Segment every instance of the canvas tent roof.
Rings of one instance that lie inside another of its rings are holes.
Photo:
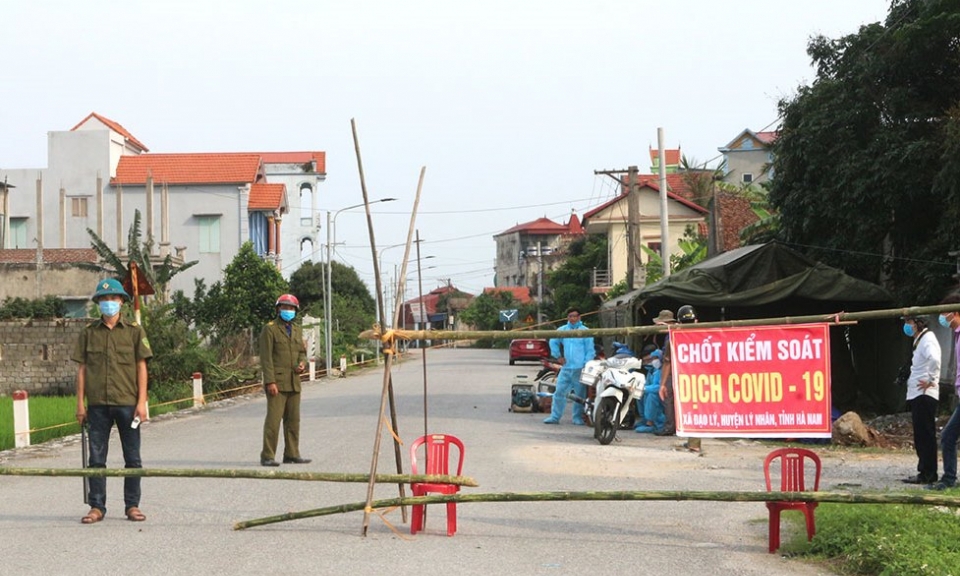
[[[888,291],[877,285],[846,275],[843,271],[812,260],[780,243],[771,242],[735,249],[706,260],[637,291],[635,298],[641,302],[662,299],[688,304],[715,307],[752,307],[765,305],[791,298],[799,298],[832,303],[889,303],[893,300]]]

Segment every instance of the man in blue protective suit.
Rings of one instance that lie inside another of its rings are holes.
[[[582,369],[587,362],[595,357],[594,339],[590,337],[563,337],[550,340],[551,355],[556,358],[561,366],[552,403],[551,415],[542,422],[546,424],[558,424],[563,416],[567,401],[567,395],[572,391],[582,399],[585,395],[585,387],[579,382]],[[567,312],[567,323],[557,330],[562,331],[568,331],[587,330],[586,326],[580,321],[580,311],[576,308],[570,308]],[[573,425],[584,425],[584,411],[582,403],[575,402],[572,409]]]
[[[643,397],[637,401],[640,415],[639,424],[635,427],[635,431],[641,433],[654,433],[663,429],[665,422],[664,406],[659,396],[660,381],[662,364],[662,352],[653,345],[649,345],[642,351],[642,359],[646,376]]]

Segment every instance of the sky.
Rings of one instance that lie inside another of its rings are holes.
[[[816,34],[835,39],[886,17],[889,0],[810,0],[777,3],[768,0],[472,1],[193,0],[189,1],[15,0],[4,3],[0,58],[4,86],[0,118],[0,167],[9,169],[46,167],[46,132],[68,130],[93,111],[119,122],[154,153],[321,150],[327,153],[327,179],[321,187],[320,216],[363,202],[351,124],[355,120],[369,199],[398,198],[371,206],[385,286],[398,275],[421,168],[426,170],[415,226],[421,236],[423,291],[449,283],[473,295],[494,284],[495,234],[544,216],[562,224],[615,196],[615,181],[593,172],[638,166],[643,174],[650,172],[649,149],[657,147],[657,128],[663,128],[666,148],[680,148],[689,160],[716,166],[721,148],[745,129],[776,129],[778,102],[815,78],[805,46]],[[363,209],[349,209],[336,215],[334,259],[353,267],[372,288],[372,256]],[[408,297],[417,294],[414,263],[408,269]]]

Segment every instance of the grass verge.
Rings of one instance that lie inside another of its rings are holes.
[[[846,574],[888,576],[960,576],[960,509],[914,505],[845,504],[823,503],[816,510],[817,532],[812,542],[807,543],[800,512],[784,513],[794,527],[790,532],[792,536],[780,550],[782,554],[825,562],[833,570]],[[947,494],[960,494],[960,488],[947,490]]]
[[[80,433],[80,428],[76,420],[76,395],[69,396],[30,396],[29,401],[29,414],[31,434],[31,444],[38,444],[54,439]],[[150,413],[151,417],[188,408],[193,406],[191,385],[184,384],[173,387],[165,387],[163,393],[159,395],[151,390],[149,396]],[[11,397],[0,397],[0,450],[7,450],[13,448],[15,444],[13,421],[13,401]]]

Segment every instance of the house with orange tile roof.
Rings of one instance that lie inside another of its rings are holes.
[[[325,179],[325,152],[315,151],[229,153],[152,153],[120,123],[93,112],[69,130],[48,132],[48,167],[0,170],[0,180],[8,184],[0,201],[0,300],[12,289],[3,274],[2,265],[17,250],[35,251],[41,269],[46,249],[90,249],[91,240],[87,230],[92,230],[117,253],[122,255],[135,211],[140,211],[143,240],[153,239],[158,260],[170,253],[176,263],[198,259],[200,264],[175,277],[169,288],[192,294],[194,279],[201,278],[209,285],[222,278],[222,271],[246,241],[252,241],[257,253],[277,266],[286,277],[317,252],[319,186]],[[69,282],[39,282],[41,295],[57,295],[69,302],[88,299],[90,287]]]
[[[755,132],[749,129],[745,129],[724,146],[717,148],[723,154],[725,170],[724,181],[738,186],[762,183],[774,177],[771,168],[773,157],[770,148],[780,133],[776,131],[765,131]]]
[[[614,285],[626,279],[628,266],[628,208],[629,188],[628,183],[623,181],[619,195],[586,212],[583,217],[583,226],[588,234],[604,234],[608,241],[608,269],[596,271],[590,288],[596,293],[605,293]],[[667,198],[668,228],[670,248],[668,253],[681,253],[679,242],[688,226],[693,226],[698,233],[707,234],[706,218],[709,211],[672,190],[671,182],[677,183],[678,187],[684,183],[680,174],[667,174]],[[660,185],[658,176],[641,173],[638,177],[639,244],[659,253],[662,241],[660,199]],[[643,286],[643,267],[650,259],[643,250],[637,252],[636,272],[633,289]]]
[[[538,298],[547,273],[562,263],[567,248],[572,241],[583,236],[584,230],[577,215],[573,213],[565,224],[560,224],[544,217],[514,226],[494,236],[496,244],[495,283],[496,288],[509,288],[516,287],[525,288]]]

